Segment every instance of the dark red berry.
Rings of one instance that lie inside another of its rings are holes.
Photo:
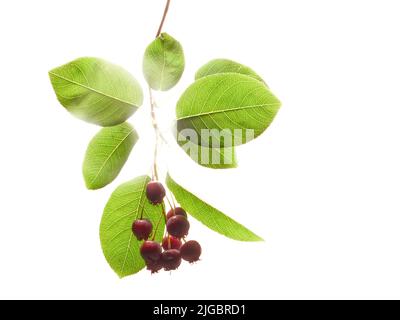
[[[150,261],[146,263],[147,269],[147,270],[151,271],[152,275],[154,273],[156,273],[162,269],[163,267],[163,263],[162,265],[161,257],[159,260],[152,262],[150,262]]]
[[[171,249],[175,249],[179,250],[182,244],[180,239],[177,238],[172,236],[165,236],[162,242],[162,246],[164,249],[165,250]]]
[[[149,201],[154,205],[162,203],[166,193],[164,186],[159,182],[153,181],[152,181],[147,184],[146,190],[146,194]]]
[[[175,214],[175,213],[173,208],[169,210],[166,217],[167,217],[167,220],[176,215]]]
[[[158,261],[160,259],[162,250],[160,244],[154,241],[145,241],[142,245],[140,249],[140,251],[141,255],[146,262],[150,264],[150,263]]]
[[[187,217],[187,214],[185,210],[180,207],[176,207],[175,210],[173,207],[167,214],[167,219],[168,219],[175,215],[180,215],[186,217]]]
[[[181,262],[181,258],[179,250],[174,249],[170,249],[165,251],[164,251],[161,256],[161,260],[164,268],[164,270],[168,271],[177,269],[180,266]]]
[[[169,234],[173,236],[178,238],[182,238],[186,236],[188,233],[190,226],[189,222],[188,222],[187,218],[184,217],[179,215],[176,215],[172,217],[167,221],[167,230]]]
[[[200,244],[196,241],[192,240],[183,244],[180,250],[181,255],[182,259],[192,263],[193,262],[198,261],[202,251]]]
[[[148,220],[145,219],[141,220],[135,220],[132,226],[132,230],[134,234],[139,241],[142,240],[147,240],[149,237],[152,231],[152,227],[153,229],[151,222]]]

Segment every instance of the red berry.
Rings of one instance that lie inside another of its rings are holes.
[[[141,220],[135,220],[132,226],[132,230],[134,234],[139,241],[148,239],[152,231],[152,224],[149,220],[145,219]]]
[[[168,220],[175,215],[174,209],[170,209],[167,214],[167,216],[166,214],[167,220]]]
[[[158,261],[160,259],[162,250],[160,244],[154,241],[145,241],[142,245],[140,249],[140,251],[141,255],[146,262],[150,264],[150,263]]]
[[[156,205],[162,203],[166,193],[164,186],[159,182],[153,181],[152,181],[147,184],[146,190],[146,194],[148,199],[152,204]]]
[[[182,244],[180,239],[177,238],[172,236],[165,236],[162,242],[162,246],[164,249],[165,250],[171,249],[175,249],[179,250]]]
[[[164,270],[168,271],[177,269],[180,266],[181,262],[181,258],[179,250],[174,249],[170,249],[165,251],[164,251],[161,256],[161,260],[164,268]]]
[[[167,219],[168,219],[175,215],[180,215],[186,217],[187,217],[187,214],[185,210],[180,207],[176,207],[175,210],[173,207],[167,214]]]
[[[171,217],[167,222],[167,230],[169,234],[173,236],[178,238],[182,238],[187,235],[190,227],[190,225],[188,221],[185,217],[178,215]]]
[[[200,245],[197,241],[191,240],[182,245],[180,251],[182,259],[183,259],[191,263],[199,260],[202,250]]]
[[[153,262],[150,262],[150,261],[146,263],[147,269],[147,270],[151,271],[152,275],[154,273],[156,273],[162,269],[163,267],[163,265],[161,259],[158,260]]]

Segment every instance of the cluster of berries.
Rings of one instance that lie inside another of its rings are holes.
[[[185,238],[188,234],[190,226],[185,210],[179,207],[171,208],[166,215],[166,222],[167,234],[163,239],[161,244],[149,238],[152,233],[153,229],[152,223],[146,219],[140,219],[133,222],[132,230],[136,238],[140,241],[144,240],[140,250],[141,255],[146,263],[147,269],[154,273],[162,269],[168,271],[177,269],[180,265],[182,259],[192,263],[198,261],[201,254],[201,247],[197,241],[186,241]],[[161,183],[153,181],[146,186],[146,194],[149,201],[155,205],[161,204],[166,194],[165,189]]]

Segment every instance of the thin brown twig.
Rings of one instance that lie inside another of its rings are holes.
[[[175,202],[174,197],[170,191],[169,192],[172,202],[174,211],[176,209],[176,205]]]
[[[162,31],[162,30],[166,17],[167,16],[170,5],[171,0],[167,0],[166,4],[162,18],[161,22],[159,26],[158,30],[156,34],[156,38],[159,37]]]
[[[168,195],[167,193],[166,198],[168,203],[171,209],[175,209],[174,208],[170,200],[169,199]]]

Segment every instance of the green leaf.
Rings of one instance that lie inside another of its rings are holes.
[[[170,89],[176,85],[180,79],[184,70],[185,62],[183,50],[181,44],[167,33],[162,33],[159,37],[152,42],[147,48],[144,55],[143,64],[143,72],[145,78],[152,89],[157,90],[165,91]]]
[[[185,146],[183,149],[190,158],[201,166],[213,169],[226,169],[237,168],[237,162],[236,153],[234,147],[228,148],[210,148],[199,145],[196,145],[191,142],[187,140],[186,142],[180,142],[181,147]]]
[[[200,165],[208,168],[215,169],[228,169],[237,167],[237,161],[235,149],[234,147],[228,148],[210,148],[199,145],[192,142],[184,137],[180,136],[178,139],[178,143],[180,146],[191,159]]]
[[[265,81],[251,68],[234,61],[226,59],[215,59],[210,61],[206,64],[201,67],[196,73],[195,78],[197,80],[206,76],[214,74],[225,73],[238,73],[242,74],[247,75],[260,81],[263,82]]]
[[[138,135],[135,129],[128,123],[124,123],[116,126],[104,128],[91,140],[87,149],[85,159],[83,165],[83,173],[87,188],[90,189],[98,189],[103,187],[112,182],[118,175],[128,158],[131,151],[138,139]]]
[[[207,76],[196,81],[183,93],[177,104],[176,111],[178,133],[187,128],[194,130],[198,136],[199,144],[206,146],[211,146],[209,139],[202,134],[202,130],[214,130],[210,132],[212,140],[222,146],[229,147],[246,143],[262,134],[272,122],[280,107],[281,103],[263,83],[248,76],[236,73],[224,73]]]
[[[114,191],[105,207],[100,227],[100,238],[103,252],[107,261],[111,267],[121,278],[130,275],[134,274],[141,270],[145,265],[144,261],[140,255],[140,246],[143,241],[137,241],[131,230],[132,225],[135,220],[142,217],[148,219],[152,222],[154,230],[157,230],[155,238],[155,241],[161,242],[165,227],[164,219],[161,205],[155,206],[148,201],[145,192],[146,186],[151,179],[147,176],[140,176],[120,186]]]
[[[174,195],[177,201],[189,214],[209,228],[229,238],[241,241],[262,241],[264,240],[228,216],[203,201],[179,185],[168,175],[166,181],[168,187]]]
[[[96,58],[84,57],[54,69],[49,72],[51,82],[60,103],[70,112],[77,117],[88,122],[104,126],[111,126],[119,124],[125,121],[136,111],[143,101],[143,93],[141,88],[135,78],[122,68],[101,59]]]

